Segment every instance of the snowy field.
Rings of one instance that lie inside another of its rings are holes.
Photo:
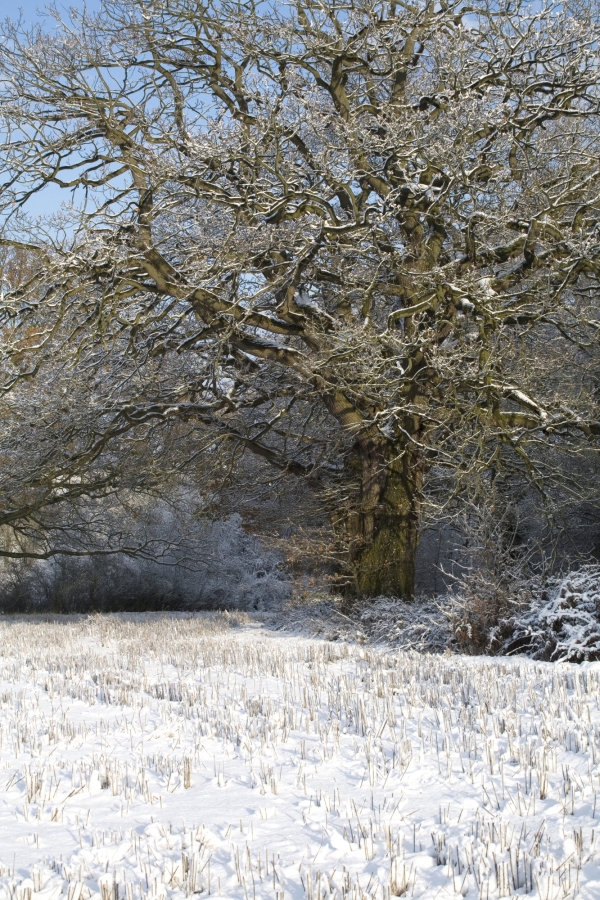
[[[58,622],[0,619],[0,900],[147,900],[198,895],[239,900],[420,897],[498,898],[525,894],[547,900],[600,897],[600,801],[600,752],[599,667],[393,653],[269,633],[258,623],[224,615],[190,617],[157,615],[68,619]]]

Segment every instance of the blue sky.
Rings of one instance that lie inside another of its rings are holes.
[[[21,10],[24,27],[36,21],[43,21],[43,13],[46,3],[42,0],[16,0],[12,2],[8,0],[0,0],[0,19],[17,19]],[[70,196],[65,196],[65,192],[54,186],[48,186],[41,192],[35,195],[28,203],[26,209],[32,215],[46,215],[57,210],[63,200],[68,200]],[[81,8],[85,5],[88,9],[93,11],[99,8],[100,0],[69,0],[57,0],[57,6],[67,19],[69,8]],[[53,28],[53,20],[48,18],[48,27]]]
[[[46,4],[41,0],[16,0],[16,2],[9,2],[9,0],[4,0],[0,4],[0,18],[17,18],[19,9],[23,12],[24,21],[29,22],[39,20],[38,10],[42,12]],[[66,11],[71,7],[83,7],[83,0],[70,0],[70,2],[58,2],[57,5]],[[98,0],[88,0],[86,5],[90,9],[97,9],[99,5]]]

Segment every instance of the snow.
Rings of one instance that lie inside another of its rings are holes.
[[[588,565],[561,578],[556,578],[546,592],[534,591],[534,600],[527,606],[501,622],[492,635],[491,647],[507,655],[515,652],[524,653],[532,658],[556,661],[600,660],[600,565]]]
[[[600,875],[596,799],[600,783],[600,666],[400,652],[278,634],[244,615],[154,615],[0,619],[0,900],[148,900],[198,895],[239,900],[308,898],[312,900],[408,897],[420,898],[529,896],[552,900],[600,897]]]

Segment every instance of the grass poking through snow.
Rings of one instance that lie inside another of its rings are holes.
[[[335,900],[470,896],[484,900],[525,894],[547,900],[600,897],[600,754],[599,665],[578,666],[375,651],[359,646],[275,635],[242,616],[139,615],[48,620],[0,619],[0,900],[152,900],[200,895],[237,900]]]

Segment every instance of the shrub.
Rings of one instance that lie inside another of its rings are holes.
[[[502,620],[490,635],[489,650],[501,655],[510,655],[521,653],[538,660],[579,662],[600,659],[600,565],[589,565],[560,579],[553,580],[545,590],[540,591],[530,604],[513,615]]]
[[[280,555],[266,548],[258,538],[245,532],[239,514],[220,521],[200,523],[195,532],[180,539],[176,529],[185,530],[185,523],[165,522],[163,531],[168,527],[177,549],[154,560],[146,558],[132,558],[122,554],[88,556],[83,558],[60,556],[47,561],[5,561],[0,570],[0,613],[50,612],[63,613],[213,609],[262,609],[282,603],[289,597],[291,586],[282,570]]]

